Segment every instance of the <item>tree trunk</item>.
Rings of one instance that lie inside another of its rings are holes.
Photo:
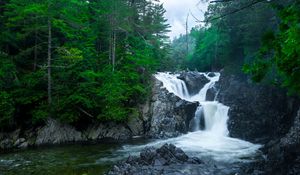
[[[189,14],[189,12],[186,19],[186,55],[190,54],[189,53],[189,40],[188,31],[189,33],[188,29],[188,25]]]
[[[116,33],[114,30],[113,33],[112,38],[113,36],[112,41],[113,39],[112,48],[112,69],[114,73],[115,68],[115,64],[116,50]]]
[[[36,71],[37,65],[37,29],[35,29],[35,39],[34,54],[34,60],[33,71]]]
[[[52,101],[52,95],[51,91],[52,87],[51,82],[51,55],[52,39],[52,26],[51,21],[52,20],[48,19],[48,56],[47,60],[48,66],[47,64],[48,72],[48,102],[49,106],[51,105]]]

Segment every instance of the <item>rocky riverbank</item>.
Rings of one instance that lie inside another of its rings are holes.
[[[122,142],[130,139],[135,136],[140,136],[150,138],[166,138],[175,137],[187,133],[189,130],[189,125],[190,121],[194,116],[198,104],[185,101],[172,94],[168,93],[167,89],[162,89],[162,83],[153,77],[152,82],[152,95],[146,103],[138,107],[139,111],[138,115],[130,116],[128,121],[124,123],[104,122],[106,123],[95,122],[80,130],[73,126],[68,124],[64,124],[54,119],[48,119],[43,126],[26,129],[17,129],[12,132],[0,133],[0,150],[4,151],[10,149],[23,149],[29,147],[34,147],[44,145],[54,145],[70,143],[87,142],[100,142],[103,140],[112,140],[118,142]]]

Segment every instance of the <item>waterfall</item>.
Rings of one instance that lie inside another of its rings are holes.
[[[210,81],[204,85],[202,89],[199,90],[199,93],[192,95],[188,92],[187,86],[183,80],[177,78],[180,74],[162,73],[158,73],[154,76],[163,83],[163,87],[167,89],[171,93],[173,93],[180,98],[187,101],[192,102],[199,102],[199,106],[196,111],[194,118],[191,123],[193,124],[193,131],[197,131],[201,129],[211,132],[212,134],[219,135],[227,136],[229,132],[228,131],[227,127],[228,113],[229,107],[226,106],[216,101],[208,102],[206,99],[207,91],[211,88],[213,88],[216,82],[219,81],[220,73],[214,73],[213,77],[208,76],[208,73],[199,73],[199,76],[203,75]],[[204,123],[201,123],[202,119],[203,116]]]
[[[146,144],[138,145],[126,145],[117,153],[123,153],[138,154],[146,146],[151,146],[158,147],[166,143],[171,143],[184,150],[188,155],[204,158],[211,158],[217,161],[228,163],[252,161],[254,157],[259,155],[258,149],[262,146],[261,145],[253,144],[249,142],[234,138],[228,137],[228,133],[227,124],[229,107],[222,104],[216,101],[205,101],[207,92],[210,88],[214,88],[215,83],[219,80],[220,74],[215,72],[213,77],[210,77],[208,73],[199,73],[199,75],[204,76],[210,81],[204,85],[198,93],[194,95],[190,95],[186,83],[182,80],[177,78],[180,74],[162,73],[158,73],[154,76],[164,84],[162,88],[166,88],[171,93],[173,93],[181,99],[191,102],[198,102],[199,104],[194,117],[191,121],[193,131],[178,137],[162,140],[157,140]]]

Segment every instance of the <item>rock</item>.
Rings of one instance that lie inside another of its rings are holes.
[[[206,101],[215,101],[216,96],[218,93],[217,87],[216,89],[215,86],[207,90],[206,97]]]
[[[19,147],[16,148],[23,149],[28,148],[29,144],[29,143],[25,141],[26,142],[24,142],[17,146]]]
[[[19,137],[21,129],[16,129],[16,130],[10,133],[9,133],[8,137],[12,139],[14,141],[16,141]]]
[[[132,135],[131,131],[122,124],[118,124],[111,122],[107,122],[109,123],[101,123],[95,124],[89,127],[85,132],[85,134],[88,140],[96,141],[99,140],[104,139],[123,140],[131,139]]]
[[[222,73],[217,87],[219,91],[217,100],[225,105],[230,107],[229,112],[228,128],[231,136],[256,143],[265,143],[275,138],[279,138],[283,136],[287,133],[291,125],[299,104],[299,100],[293,97],[288,97],[285,90],[270,86],[252,83],[246,76],[240,75],[229,75]]]
[[[35,144],[37,145],[54,144],[60,144],[64,143],[73,142],[84,141],[84,139],[82,136],[81,132],[77,131],[74,127],[71,126],[66,124],[62,124],[59,122],[53,119],[48,119],[46,125],[39,130],[38,130]]]
[[[143,174],[149,175],[158,174],[162,175],[173,174],[181,174],[179,175],[188,174],[197,174],[199,175],[199,171],[194,170],[199,168],[202,163],[201,161],[194,161],[198,158],[190,158],[180,149],[171,144],[166,144],[161,147],[162,148],[156,149],[153,147],[147,147],[140,152],[140,157],[128,157],[128,159],[119,163],[112,168],[113,169],[106,174],[111,175],[123,175],[127,174],[134,175],[145,175]],[[195,172],[193,173],[186,173],[188,172]]]
[[[217,75],[213,72],[209,72],[207,75],[210,77],[215,77]]]
[[[143,135],[144,133],[144,121],[138,116],[131,116],[128,121],[127,124],[128,127],[132,133],[132,135],[137,136]]]
[[[26,139],[24,138],[21,138],[17,139],[17,140],[14,144],[15,147],[17,147],[26,141]]]
[[[153,79],[154,85],[152,91],[152,98],[150,106],[150,113],[151,119],[149,122],[150,129],[146,133],[149,137],[154,138],[166,138],[175,137],[188,132],[190,120],[193,118],[198,104],[185,101],[181,99],[173,94],[169,93],[166,89],[162,89],[162,84],[159,80]]]
[[[209,81],[206,77],[206,76],[197,72],[182,72],[178,78],[179,79],[183,80],[185,82],[190,95],[194,95],[198,93],[204,86],[204,85],[208,83]]]
[[[284,137],[280,139],[280,144],[285,147],[293,147],[299,144],[300,144],[300,107],[294,120],[293,124],[288,133]]]
[[[0,142],[0,148],[3,149],[9,149],[13,147],[13,141],[11,139],[7,138],[3,140]]]
[[[285,136],[281,138],[276,141],[271,141],[267,144],[265,146],[264,151],[267,156],[267,158],[265,162],[263,162],[264,166],[263,168],[267,174],[271,174],[278,175],[285,174],[289,175],[296,174],[300,174],[300,135],[299,137],[300,129],[300,107],[295,118],[292,126],[289,131]]]

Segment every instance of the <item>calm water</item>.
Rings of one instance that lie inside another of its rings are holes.
[[[107,171],[112,165],[118,161],[123,159],[128,156],[131,152],[120,152],[117,150],[123,150],[122,147],[124,145],[113,143],[105,143],[107,144],[87,145],[74,145],[54,147],[46,147],[42,148],[25,150],[20,152],[15,152],[4,154],[0,154],[0,175],[71,175],[100,175]],[[136,140],[127,144],[141,145],[146,142],[142,140]]]

